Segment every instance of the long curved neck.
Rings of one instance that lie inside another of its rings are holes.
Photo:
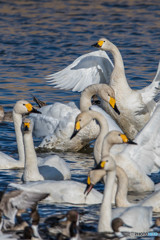
[[[22,115],[17,113],[13,110],[13,118],[15,131],[17,146],[18,150],[19,160],[20,161],[24,163],[25,159],[24,150],[23,138],[21,130],[22,119]]]
[[[108,140],[107,135],[106,138],[105,136],[102,144],[102,148],[101,155],[103,156],[110,155],[110,149],[112,148],[113,144],[109,141]]]
[[[119,89],[119,85],[122,86],[123,84],[123,89],[125,92],[125,89],[130,90],[131,90],[126,79],[124,65],[122,57],[120,52],[116,46],[112,43],[110,41],[110,48],[109,50],[113,56],[114,60],[114,68],[112,74],[111,73],[110,85],[115,91],[117,93],[116,89]]]
[[[115,202],[117,207],[128,207],[133,205],[135,204],[130,203],[127,198],[128,190],[128,178],[124,170],[118,166],[116,166],[116,174],[118,181],[117,185],[118,184],[116,196]]]
[[[102,88],[101,84],[94,84],[89,86],[81,93],[80,102],[80,109],[83,113],[83,111],[88,111],[92,104],[91,101],[91,97],[92,99],[93,95],[96,95],[101,96],[101,93],[100,92]]]
[[[105,135],[107,134],[109,129],[107,120],[106,120],[100,113],[93,111],[89,113],[92,115],[93,119],[97,120],[100,126],[100,131],[98,136],[95,142],[94,147],[94,157],[97,164],[101,161],[101,158],[102,146]]]
[[[33,175],[34,176],[41,174],[39,172],[37,161],[37,158],[34,146],[32,135],[31,131],[30,133],[24,134],[24,142],[25,158],[25,172],[29,172],[31,179],[32,177],[32,173]]]
[[[112,192],[115,180],[116,174],[115,170],[108,172],[106,180],[105,185],[103,196],[103,198],[100,210],[100,217],[98,225],[98,232],[104,232],[108,231],[113,232],[112,227],[111,229],[112,213]]]

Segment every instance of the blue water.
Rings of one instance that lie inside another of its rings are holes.
[[[12,110],[13,106],[17,100],[24,99],[32,102],[32,94],[48,103],[75,101],[77,104],[79,100],[79,93],[55,89],[47,85],[45,81],[45,76],[58,71],[70,64],[76,58],[81,55],[95,50],[90,46],[94,43],[101,37],[106,37],[118,46],[123,57],[128,80],[131,87],[137,89],[148,85],[153,79],[155,75],[160,57],[160,0],[134,0],[130,1],[124,0],[114,0],[106,1],[102,0],[88,1],[83,0],[79,1],[75,0],[46,0],[40,1],[9,0],[0,2],[0,94],[0,104],[4,105],[6,111]],[[73,179],[85,181],[87,172],[93,163],[92,154],[58,153],[65,157],[72,167]],[[0,123],[0,150],[18,159],[13,123]],[[54,213],[60,213],[65,211],[70,207],[59,205],[52,205],[40,204],[40,212],[43,223],[43,218]],[[6,183],[14,181],[20,181],[19,171],[0,171],[0,189],[3,189]],[[83,220],[87,223],[91,222],[96,229],[98,216],[96,215],[98,207],[85,207],[83,211],[90,212],[90,215],[86,215]],[[87,169],[85,162],[86,158],[90,160],[90,164]],[[103,190],[100,184],[97,188]]]

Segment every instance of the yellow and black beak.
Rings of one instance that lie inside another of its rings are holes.
[[[92,45],[91,46],[99,48],[101,48],[104,42],[104,41],[101,40],[96,43]]]
[[[118,115],[119,114],[120,116],[120,111],[118,109],[116,105],[116,102],[115,98],[110,97],[109,103],[111,106],[115,111],[115,113],[116,111]]]
[[[84,192],[84,194],[88,195],[94,186],[95,185],[91,184],[90,177],[88,176],[87,180],[87,184],[86,188]]]
[[[75,124],[74,132],[73,133],[70,138],[71,139],[76,136],[78,132],[79,132],[81,128],[80,123],[80,121],[77,121]]]
[[[28,122],[24,122],[24,131],[29,131],[30,123]]]
[[[28,113],[37,113],[41,114],[41,112],[36,109],[31,105],[33,104],[28,103],[26,104],[25,105],[28,111]]]
[[[127,138],[127,136],[125,134],[122,134],[120,135],[124,143],[136,145],[138,144]]]

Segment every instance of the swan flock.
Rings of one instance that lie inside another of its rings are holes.
[[[101,204],[100,209],[98,227],[98,232],[114,232],[114,223],[119,220],[122,224],[117,228],[117,232],[148,232],[153,230],[153,212],[160,212],[160,192],[159,185],[154,183],[149,175],[159,172],[160,166],[160,129],[159,124],[160,104],[154,100],[160,92],[160,63],[158,67],[157,72],[153,80],[148,86],[138,90],[131,89],[126,78],[123,60],[120,51],[112,42],[105,38],[102,38],[92,45],[99,50],[81,56],[64,69],[59,72],[47,76],[47,82],[57,88],[81,92],[78,108],[74,102],[64,103],[59,102],[49,105],[45,104],[36,109],[28,101],[24,100],[17,101],[13,109],[12,115],[7,116],[2,107],[1,121],[13,121],[15,130],[19,161],[0,151],[0,169],[22,169],[23,173],[21,179],[22,183],[13,183],[8,186],[19,189],[10,194],[3,194],[0,200],[0,213],[2,217],[1,226],[1,231],[9,226],[14,229],[19,212],[22,208],[24,197],[27,196],[25,200],[26,207],[31,206],[46,198],[45,201],[58,204]],[[65,151],[77,152],[94,140],[93,147],[94,168],[88,172],[87,184],[81,181],[73,181],[70,165],[56,154],[41,158],[37,157],[34,145],[34,136],[42,140],[37,149]],[[130,191],[138,193],[148,193],[145,198],[136,203],[128,201],[128,195]],[[102,179],[104,184],[104,189],[103,193],[92,188]],[[76,227],[71,220],[68,225],[76,229],[80,225],[76,216]],[[99,103],[94,105],[92,99],[98,96]],[[106,52],[111,52],[113,59],[113,64]],[[36,224],[35,234],[40,238]],[[33,195],[35,199],[29,204],[30,199]],[[16,205],[16,198],[21,202]],[[70,233],[67,227],[67,238]],[[5,200],[9,207],[5,207]],[[9,206],[13,202],[14,206]]]

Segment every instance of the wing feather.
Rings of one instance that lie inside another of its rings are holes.
[[[76,91],[80,92],[82,91],[88,86],[92,84],[99,83],[105,83],[109,84],[111,74],[113,70],[113,64],[112,62],[105,51],[104,51],[98,50],[100,51],[96,51],[86,54],[85,54],[79,57],[71,64],[64,69],[56,73],[47,76],[46,78],[49,85],[53,85],[55,87],[62,89]]]

